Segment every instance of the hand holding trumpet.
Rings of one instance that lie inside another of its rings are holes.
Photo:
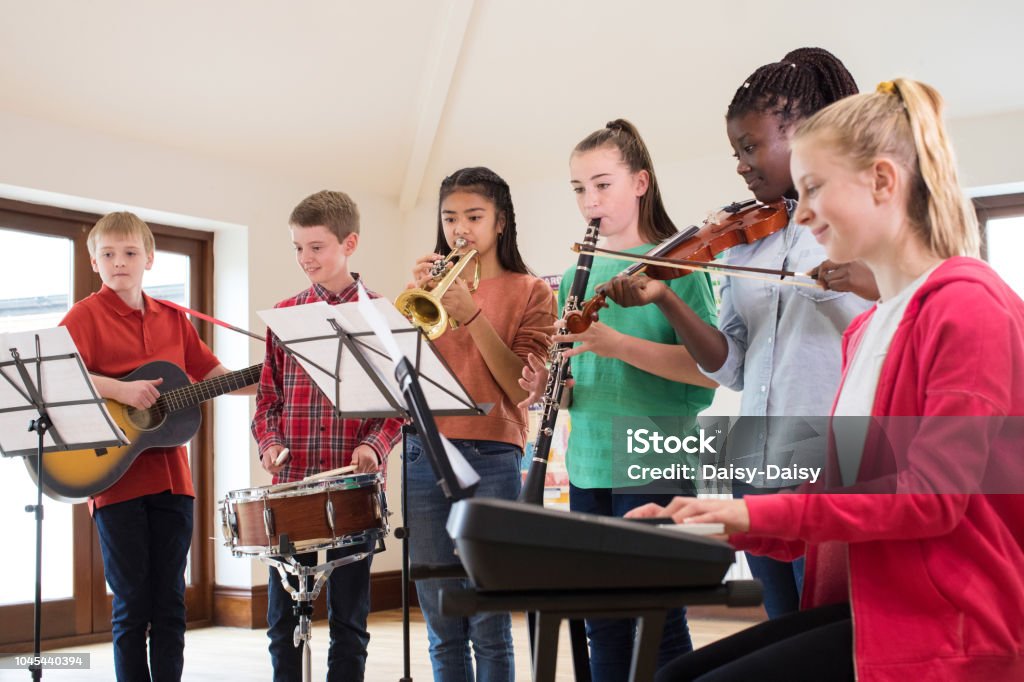
[[[442,335],[451,321],[453,327],[471,319],[480,311],[470,294],[478,287],[480,275],[480,266],[478,254],[474,249],[461,253],[468,243],[462,238],[456,240],[455,247],[445,258],[434,252],[418,258],[413,269],[414,282],[395,301],[396,307],[432,340]],[[461,272],[472,263],[476,267],[472,287],[461,278]]]

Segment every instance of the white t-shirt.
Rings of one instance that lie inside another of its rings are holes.
[[[846,373],[835,408],[833,416],[848,419],[833,419],[833,430],[844,484],[851,484],[856,477],[870,420],[865,418],[871,416],[880,373],[896,330],[912,297],[938,265],[928,270],[888,301],[880,301],[864,332]],[[865,417],[864,419],[851,419],[847,417]]]

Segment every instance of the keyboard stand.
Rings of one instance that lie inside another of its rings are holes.
[[[566,591],[552,592],[539,591],[503,592],[466,589],[441,591],[441,612],[451,616],[467,616],[482,612],[530,611],[537,613],[534,637],[535,647],[532,668],[534,682],[554,682],[560,623],[564,619],[603,618],[638,618],[638,634],[634,648],[630,682],[645,682],[652,679],[656,668],[657,654],[667,613],[671,609],[684,605],[725,604],[730,607],[753,606],[761,604],[761,584],[755,580],[728,581],[719,587],[675,589],[665,588]]]

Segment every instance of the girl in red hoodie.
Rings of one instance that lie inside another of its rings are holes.
[[[661,670],[658,680],[699,679],[1024,680],[1024,498],[1018,494],[1024,489],[1019,461],[1024,401],[1024,302],[984,263],[976,258],[980,236],[974,214],[958,183],[954,155],[941,118],[942,98],[928,85],[902,79],[880,85],[877,92],[843,99],[805,122],[793,135],[792,173],[801,197],[795,220],[809,227],[834,262],[863,261],[872,269],[882,298],[879,304],[850,323],[843,340],[843,380],[832,413],[837,416],[872,416],[861,430],[845,428],[832,453],[834,463],[853,449],[856,481],[840,494],[803,493],[718,501],[678,498],[664,510],[650,505],[634,512],[638,516],[671,515],[676,522],[721,522],[735,547],[781,559],[807,556],[802,612],[752,628],[681,658]]]

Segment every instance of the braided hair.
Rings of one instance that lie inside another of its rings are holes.
[[[858,88],[852,76],[843,63],[831,53],[821,48],[798,48],[785,55],[781,61],[764,65],[757,69],[737,90],[727,110],[726,119],[733,120],[752,112],[776,114],[785,125],[794,120],[805,119],[826,106],[845,97],[858,93]]]
[[[531,273],[520,255],[517,242],[515,215],[509,187],[505,180],[487,167],[471,167],[461,169],[444,178],[440,186],[438,207],[437,240],[433,251],[446,257],[452,250],[445,236],[440,212],[440,208],[446,198],[457,191],[470,192],[485,197],[494,203],[497,218],[500,223],[503,219],[503,229],[497,237],[497,254],[500,265],[506,271],[525,274]]]
[[[678,230],[665,209],[649,151],[635,126],[626,119],[617,119],[607,123],[605,127],[590,134],[575,146],[572,154],[581,153],[607,146],[613,146],[619,150],[622,161],[633,174],[646,170],[650,178],[648,190],[640,199],[638,230],[641,237],[648,243],[658,243],[675,234]]]

